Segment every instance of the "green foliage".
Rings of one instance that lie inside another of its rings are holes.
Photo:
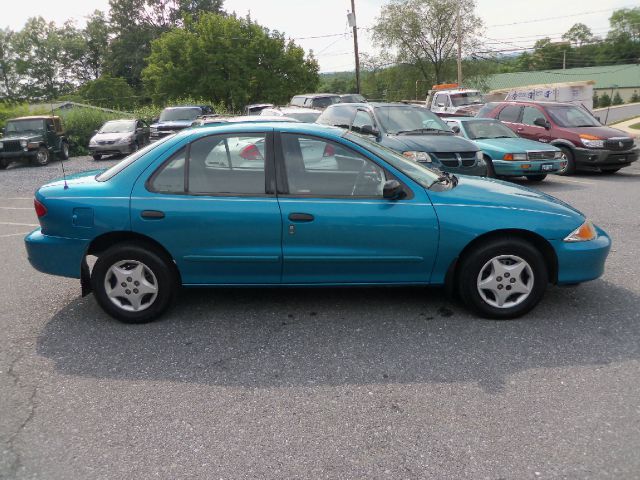
[[[323,74],[320,75],[320,83],[317,89],[318,92],[339,93],[356,93],[356,87],[355,72],[339,72],[341,73]]]
[[[121,114],[86,108],[75,108],[62,113],[62,114],[67,137],[69,137],[71,154],[75,156],[88,154],[87,147],[90,139],[93,135],[95,130],[97,130],[107,121],[122,118],[131,118],[130,114],[123,113]]]
[[[224,103],[219,102],[217,103],[205,98],[182,97],[176,99],[173,101],[160,104],[155,104],[145,105],[135,109],[133,112],[133,116],[149,123],[151,123],[160,116],[160,114],[165,107],[183,105],[209,105],[213,107],[215,113],[222,114],[229,114],[234,113],[226,107]]]
[[[596,91],[594,91],[592,100],[593,102],[593,108],[598,108],[600,100]]]
[[[589,27],[582,23],[576,23],[564,34],[562,36],[563,39],[578,47],[582,46],[584,44],[590,43],[594,41],[594,36],[592,32]]]
[[[88,82],[79,89],[78,94],[82,102],[101,107],[120,110],[127,110],[132,108],[136,102],[136,97],[134,91],[124,79],[111,77],[107,75],[103,76],[95,80]]]
[[[312,56],[305,58],[304,50],[292,42],[286,40],[283,34],[272,32],[248,19],[203,13],[197,21],[187,21],[184,28],[176,28],[166,33],[153,42],[148,64],[143,73],[144,84],[155,99],[163,97],[168,101],[187,95],[192,95],[211,99],[215,102],[222,102],[232,109],[238,110],[246,104],[258,101],[270,101],[276,103],[285,103],[292,95],[305,91],[314,91],[318,84],[318,64]]]
[[[611,102],[612,105],[619,105],[624,104],[624,102],[618,91],[616,91]]]
[[[598,104],[599,107],[607,107],[611,105],[611,98],[607,93],[603,93],[600,97]]]
[[[27,104],[16,103],[10,103],[0,102],[0,128],[4,128],[5,124],[8,119],[30,115],[29,109]]]
[[[631,97],[630,98],[629,103],[635,103],[640,102],[640,95],[637,90],[634,90],[634,91]]]

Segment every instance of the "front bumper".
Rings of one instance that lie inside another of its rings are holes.
[[[502,176],[520,176],[556,173],[562,168],[564,160],[558,159],[553,159],[551,160],[519,161],[493,160],[493,164],[496,174]],[[551,165],[551,169],[543,170],[543,165]]]
[[[90,155],[98,154],[105,155],[114,155],[112,154],[121,155],[128,154],[133,152],[134,148],[133,144],[127,144],[117,144],[95,145],[89,145],[89,151]]]
[[[84,240],[50,236],[42,234],[41,230],[39,227],[25,237],[25,245],[30,263],[38,271],[49,274],[72,278],[80,278],[82,262],[89,242],[89,240]]]
[[[37,150],[23,150],[16,152],[8,152],[0,151],[0,159],[9,159],[34,158],[37,156]]]
[[[597,227],[598,237],[593,240],[585,242],[565,242],[561,240],[551,241],[558,258],[558,284],[575,284],[595,279],[601,276],[604,272],[605,262],[611,247],[611,241],[608,235],[601,229]]]
[[[636,147],[626,151],[615,151],[599,149],[574,148],[576,167],[581,170],[586,170],[597,171],[617,169],[628,166],[637,160],[640,155],[640,148]]]

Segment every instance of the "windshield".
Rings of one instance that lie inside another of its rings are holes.
[[[118,121],[110,121],[104,124],[98,133],[125,133],[134,131],[136,122],[131,120],[120,120]]]
[[[602,125],[589,112],[582,108],[571,105],[547,105],[545,108],[546,111],[556,124],[561,127],[597,127]]]
[[[345,95],[341,96],[341,102],[344,103],[365,103],[366,99],[361,95],[357,94],[353,94],[351,95]]]
[[[198,116],[202,114],[202,110],[198,107],[191,107],[189,108],[168,108],[163,110],[161,114],[159,119],[161,122],[172,121],[191,121],[195,120]]]
[[[344,137],[371,152],[391,165],[425,188],[430,188],[434,183],[438,181],[439,174],[421,164],[409,160],[394,150],[384,147],[373,141],[363,136],[350,132],[346,132]]]
[[[428,133],[429,130],[434,131],[451,132],[451,128],[438,117],[427,109],[405,105],[399,105],[397,106],[379,106],[375,108],[376,115],[385,131],[390,134],[409,133]]]
[[[506,138],[517,138],[518,136],[510,129],[498,121],[486,121],[477,120],[473,121],[465,121],[464,125],[468,138],[472,140],[483,139]]]
[[[313,107],[320,108],[325,108],[331,105],[336,103],[340,103],[341,101],[340,97],[336,96],[332,96],[330,97],[322,97],[314,98],[312,102]]]
[[[102,182],[109,180],[150,151],[161,145],[176,135],[168,135],[155,142],[150,144],[127,157],[112,167],[96,176],[96,180]]]
[[[482,95],[477,92],[465,92],[463,93],[450,94],[450,98],[452,103],[455,107],[474,104],[480,104],[484,103]]]
[[[44,130],[44,119],[31,119],[29,120],[25,120],[13,121],[7,122],[5,129],[5,134],[18,133],[32,131],[40,131]]]
[[[314,112],[306,113],[308,112],[300,113],[286,113],[285,111],[285,116],[291,118],[298,120],[304,123],[314,123],[321,114],[318,112]]]

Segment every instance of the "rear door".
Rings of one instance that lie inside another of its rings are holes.
[[[520,122],[521,116],[522,107],[519,105],[507,105],[499,111],[496,117],[499,120],[514,131],[519,134],[522,130],[522,126]]]
[[[133,190],[131,201],[131,221],[133,230],[156,240],[170,252],[179,267],[184,284],[199,285],[226,284],[278,284],[281,279],[281,242],[282,228],[280,211],[275,193],[275,180],[273,172],[272,134],[263,132],[249,133],[239,133],[207,136],[196,140],[176,152],[152,173],[140,177]]]
[[[292,133],[282,133],[276,149],[279,187],[279,200],[282,216],[283,284],[331,284],[428,283],[437,250],[438,226],[434,210],[423,188],[406,188],[408,197],[400,200],[387,200],[382,197],[382,187],[391,174],[369,158],[341,144],[317,137]]]

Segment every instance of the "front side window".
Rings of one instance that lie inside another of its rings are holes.
[[[539,126],[535,124],[535,120],[540,119],[545,120],[543,113],[535,107],[525,106],[523,110],[522,121],[523,124],[531,126]]]
[[[387,177],[383,169],[363,156],[339,144],[319,138],[293,134],[281,134],[283,156],[290,195],[352,197],[382,197],[383,187]]]
[[[500,120],[505,122],[516,123],[519,121],[520,112],[522,107],[515,105],[509,105],[502,109],[497,118]]]
[[[373,127],[374,123],[369,113],[363,110],[358,110],[353,121],[352,130],[356,132],[361,132],[363,126],[366,125]]]

